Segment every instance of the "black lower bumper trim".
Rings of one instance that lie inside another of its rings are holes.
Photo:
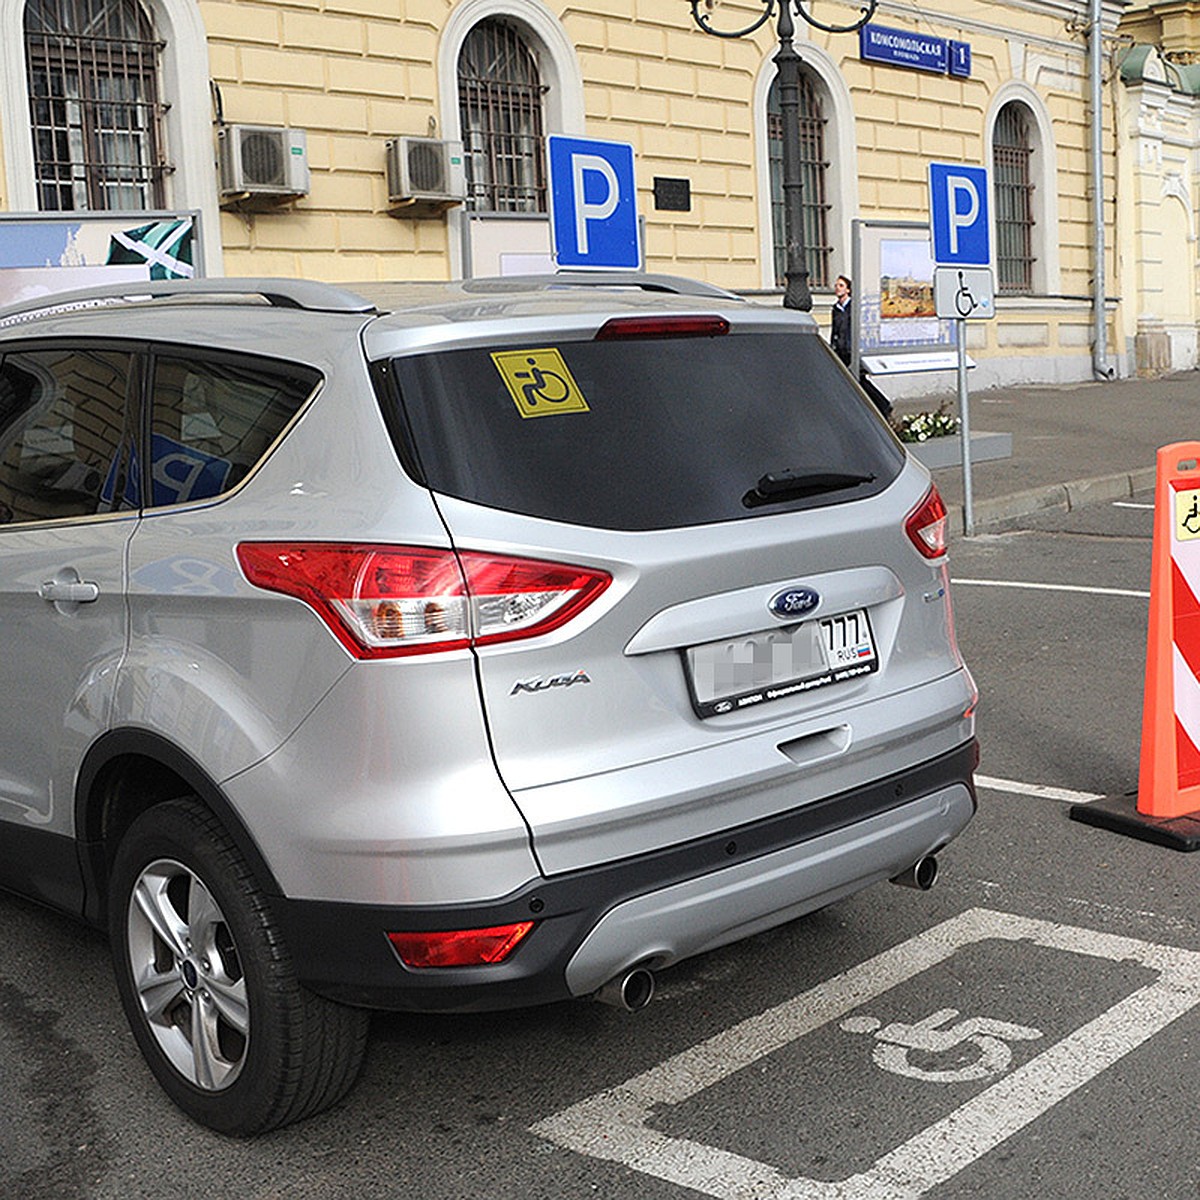
[[[572,955],[603,914],[624,901],[834,832],[955,784],[965,785],[975,796],[972,775],[977,762],[977,744],[973,739],[946,755],[880,781],[775,816],[657,852],[531,882],[515,894],[491,902],[440,906],[373,906],[275,897],[275,907],[300,978],[311,990],[344,1003],[388,1010],[431,1011],[482,1011],[534,1005],[570,998],[563,973]],[[491,966],[412,970],[401,964],[386,937],[387,932],[484,928],[532,919],[538,924],[507,962]]]

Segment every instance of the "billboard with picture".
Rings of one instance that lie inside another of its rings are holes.
[[[856,359],[866,359],[871,371],[881,368],[891,373],[903,373],[904,363],[900,356],[911,356],[909,369],[935,369],[941,366],[938,353],[956,350],[955,322],[936,317],[934,286],[935,270],[930,243],[929,226],[923,223],[856,220],[853,224],[853,286]],[[890,360],[886,368],[880,359]]]
[[[185,279],[203,275],[198,211],[178,212],[0,214],[0,307],[97,284],[156,279]]]

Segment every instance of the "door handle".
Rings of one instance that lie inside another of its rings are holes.
[[[96,583],[87,581],[61,582],[52,581],[43,582],[39,587],[38,594],[44,600],[56,603],[89,603],[97,600],[101,591]]]

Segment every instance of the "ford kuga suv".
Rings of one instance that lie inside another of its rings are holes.
[[[53,297],[0,314],[0,885],[108,929],[121,1001],[151,1072],[185,1113],[219,1131],[248,1136],[317,1113],[348,1091],[364,1055],[368,1010],[468,1011],[599,996],[633,1009],[650,999],[655,972],[888,879],[931,884],[939,853],[973,816],[975,687],[955,645],[948,586],[944,504],[804,315],[748,303],[709,286],[655,275],[562,276],[359,288],[266,279],[127,284]]]

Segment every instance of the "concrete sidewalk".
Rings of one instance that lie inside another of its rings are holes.
[[[1171,442],[1200,441],[1200,370],[1153,380],[1142,379],[998,389],[971,394],[969,400],[971,432],[1011,433],[1013,441],[1012,458],[972,464],[974,522],[977,530],[1046,509],[1071,509],[1086,503],[1114,499],[1154,488],[1156,449]],[[957,534],[963,532],[963,474],[960,466],[934,470],[934,479],[952,513],[951,528]],[[957,397],[934,397],[896,402],[897,414],[933,409],[945,398],[951,412],[957,411]]]

